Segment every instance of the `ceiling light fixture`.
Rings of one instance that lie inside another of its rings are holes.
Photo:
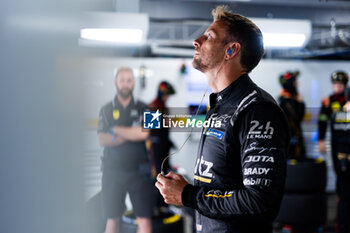
[[[270,19],[256,18],[252,18],[252,21],[259,27],[263,34],[264,40],[264,46],[270,48],[280,48],[297,47],[301,48],[305,46],[309,40],[311,35],[312,27],[311,22],[308,20],[281,19]]]
[[[107,28],[86,28],[80,30],[80,36],[83,40],[84,39],[109,42],[120,43],[129,43],[133,44],[135,43],[139,43],[142,41],[142,37],[143,31],[140,29],[129,29]]]
[[[305,43],[306,37],[304,34],[292,33],[263,33],[263,39],[265,48],[266,47],[302,47]]]
[[[86,14],[86,19],[85,19],[80,31],[80,44],[85,45],[91,45],[112,44],[142,44],[146,42],[149,26],[149,19],[148,15],[144,14],[134,13],[122,13],[100,12],[91,12]]]

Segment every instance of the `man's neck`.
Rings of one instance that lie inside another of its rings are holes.
[[[226,66],[213,75],[214,74],[207,74],[208,86],[212,89],[214,93],[217,93],[223,90],[245,73],[247,73],[240,68],[232,68],[232,66],[228,67]]]
[[[132,96],[126,97],[128,98],[125,98],[117,94],[117,96],[118,100],[123,107],[126,108],[129,104],[132,98]]]

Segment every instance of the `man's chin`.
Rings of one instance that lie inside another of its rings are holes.
[[[200,68],[201,66],[199,61],[197,60],[195,60],[195,57],[192,62],[193,69],[194,68],[198,70],[200,70]]]
[[[130,96],[133,94],[129,92],[127,93],[119,92],[119,95],[123,98],[125,99],[130,97]]]
[[[204,72],[204,66],[202,65],[201,64],[198,60],[193,59],[192,64],[193,68],[198,70],[202,72]]]

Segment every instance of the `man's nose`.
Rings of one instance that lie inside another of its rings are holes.
[[[201,37],[198,38],[193,41],[193,44],[195,48],[200,47],[201,43]]]

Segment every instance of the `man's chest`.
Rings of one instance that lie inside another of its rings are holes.
[[[230,122],[233,116],[233,111],[222,113],[215,112],[209,113],[208,112],[207,119],[221,121],[221,127],[209,127],[203,129],[200,142],[198,149],[197,158],[195,168],[195,179],[208,184],[219,183],[228,183],[224,180],[231,176],[235,170],[240,171],[239,150],[235,142],[233,129]]]
[[[122,107],[117,107],[110,109],[107,113],[107,115],[108,123],[112,126],[116,125],[121,126],[131,127],[132,126],[136,126],[140,125],[141,118],[142,114],[141,110],[135,107],[124,108]]]

